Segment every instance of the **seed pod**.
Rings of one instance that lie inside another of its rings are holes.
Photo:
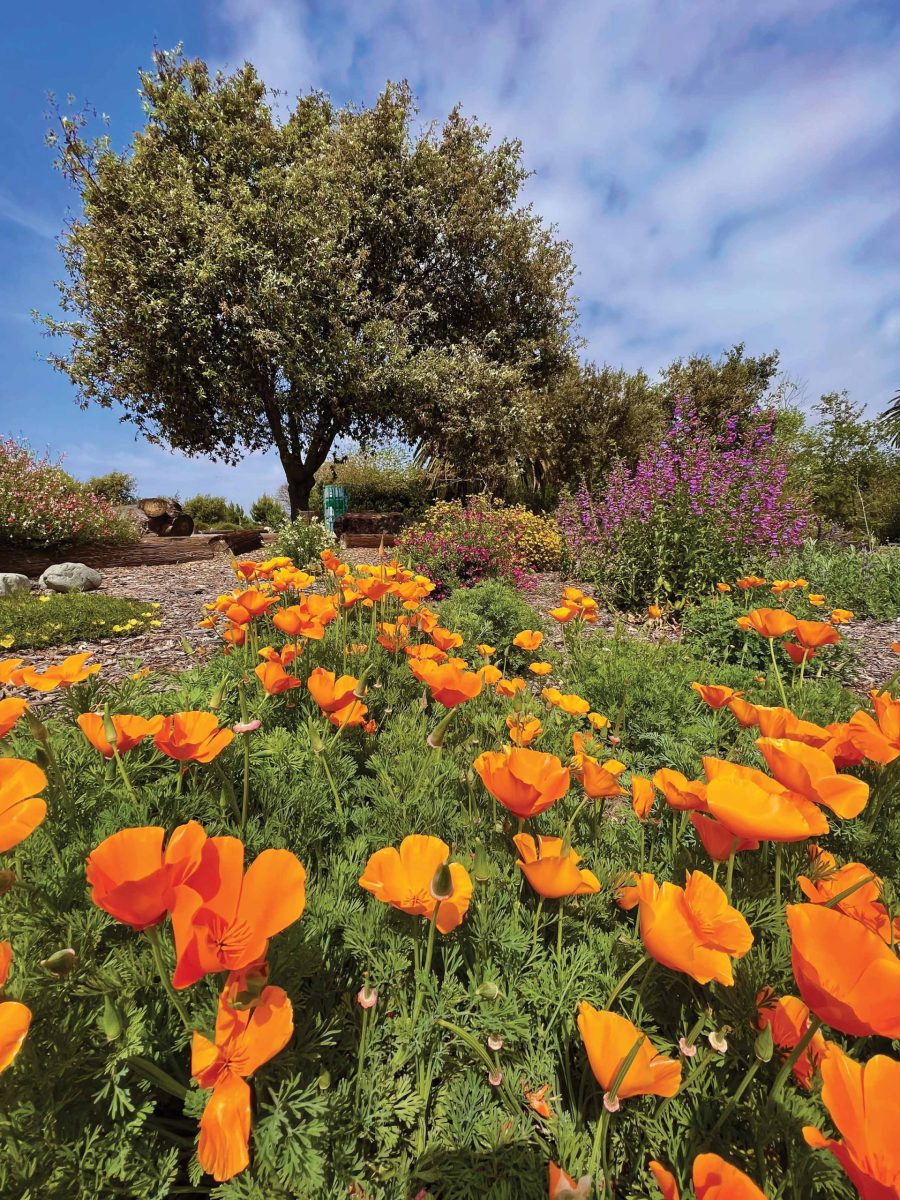
[[[771,1025],[767,1025],[759,1034],[755,1040],[754,1047],[754,1053],[756,1058],[762,1062],[768,1062],[772,1059],[774,1051],[774,1043]]]
[[[481,998],[487,1000],[492,1001],[498,998],[500,994],[500,989],[498,985],[492,981],[487,981],[478,986],[475,993]]]
[[[438,867],[432,879],[430,886],[430,894],[435,900],[442,901],[450,898],[453,893],[453,883],[449,865],[446,861]]]
[[[100,1023],[106,1039],[111,1042],[117,1040],[121,1035],[125,1026],[124,1014],[112,997],[108,993],[104,998],[104,1006]]]
[[[46,959],[40,961],[39,965],[55,978],[60,979],[65,977],[74,969],[77,959],[76,951],[70,947],[55,952]]]

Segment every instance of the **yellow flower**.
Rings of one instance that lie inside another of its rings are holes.
[[[48,603],[51,598],[49,595],[42,595],[38,597],[39,602],[44,603]]]
[[[12,646],[14,642],[14,638],[12,634],[8,634],[0,638],[0,645],[4,648],[8,648]]]
[[[112,631],[116,633],[122,632],[124,627],[120,624],[112,625]]]
[[[162,624],[161,620],[153,620],[148,623],[152,626],[156,627],[160,626]]]
[[[548,662],[544,661],[538,661],[530,663],[528,669],[534,674],[540,676],[544,676],[550,673],[552,669],[552,665]]]
[[[595,730],[600,731],[609,726],[610,723],[608,717],[596,712],[589,712],[587,718],[588,722]]]
[[[132,680],[137,681],[147,677],[150,673],[150,667],[144,667],[139,670],[130,676]]]

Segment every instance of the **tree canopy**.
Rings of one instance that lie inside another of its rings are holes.
[[[235,463],[248,451],[276,447],[286,474],[292,511],[306,507],[316,471],[339,436],[367,441],[396,433],[412,442],[425,437],[445,458],[475,471],[519,450],[526,406],[572,362],[571,252],[520,198],[526,174],[518,141],[491,142],[490,130],[453,109],[441,127],[414,128],[415,106],[407,85],[388,85],[373,106],[336,108],[321,92],[303,95],[285,120],[279,120],[252,65],[212,77],[206,64],[175,51],[155,53],[153,69],[139,74],[146,123],[122,153],[104,136],[89,139],[85,114],[61,117],[57,164],[80,192],[81,209],[60,242],[67,277],[59,284],[62,316],[44,318],[48,330],[67,339],[66,349],[50,360],[74,381],[82,402],[116,407],[146,435],[183,451]]]

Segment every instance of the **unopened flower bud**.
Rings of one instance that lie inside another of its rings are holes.
[[[102,718],[104,736],[108,744],[113,750],[117,750],[118,740],[118,735],[111,715],[107,704],[103,709]]]
[[[16,880],[16,875],[14,871],[10,869],[0,870],[0,897],[5,896],[15,886]]]
[[[221,705],[227,688],[227,681],[223,679],[215,689],[210,698],[208,706],[209,710],[213,711],[217,711]]]
[[[378,992],[376,988],[370,986],[366,983],[359,990],[356,997],[358,1003],[364,1009],[370,1009],[376,1005],[378,997]]]
[[[34,755],[34,761],[46,774],[51,766],[51,760],[47,749],[43,746],[39,745],[35,750]]]
[[[326,1069],[319,1074],[317,1081],[317,1084],[320,1091],[324,1091],[329,1089],[331,1084],[331,1079],[330,1072]]]
[[[441,901],[449,899],[453,893],[453,882],[449,864],[444,862],[437,869],[431,881],[430,888],[430,894],[436,900]]]
[[[247,734],[255,731],[260,728],[262,722],[258,719],[245,722],[237,722],[231,727],[234,734]]]
[[[490,877],[490,866],[485,845],[479,840],[475,846],[473,869],[473,875],[478,882],[486,882]]]
[[[617,746],[621,744],[621,737],[614,735],[609,735],[608,740],[609,744],[613,746]]]
[[[41,746],[46,748],[49,741],[47,730],[44,724],[30,709],[26,709],[24,714],[30,731],[33,738]]]
[[[75,968],[77,957],[75,950],[70,947],[55,952],[46,959],[40,961],[39,965],[56,978],[63,978]]]
[[[104,1006],[101,1018],[101,1028],[107,1040],[111,1042],[117,1040],[122,1034],[125,1022],[123,1013],[113,998],[107,994],[104,998]]]
[[[311,727],[310,732],[310,744],[313,751],[316,755],[323,753],[325,749],[325,744],[318,732],[314,727]]]
[[[487,1039],[487,1046],[493,1051],[499,1051],[504,1046],[504,1039],[498,1034],[490,1034]]]
[[[450,722],[456,710],[451,708],[434,729],[427,737],[427,743],[430,748],[437,750],[443,746],[445,735]]]
[[[500,989],[498,985],[490,980],[480,984],[476,990],[476,995],[485,1000],[492,1001],[498,998],[500,994]]]
[[[774,1043],[771,1025],[766,1025],[756,1038],[754,1045],[754,1053],[756,1058],[762,1062],[768,1062],[772,1059],[774,1051]]]

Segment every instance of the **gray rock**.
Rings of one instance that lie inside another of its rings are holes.
[[[13,596],[26,593],[30,591],[31,584],[29,578],[22,574],[7,572],[0,572],[0,596]]]
[[[87,591],[94,590],[100,587],[102,580],[101,573],[83,564],[74,562],[65,562],[48,567],[41,576],[39,582],[46,589],[58,592]]]

